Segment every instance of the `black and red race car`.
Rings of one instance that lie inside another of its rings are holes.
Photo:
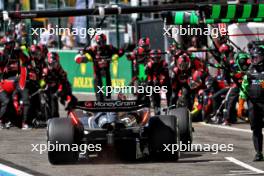
[[[100,151],[87,151],[86,156],[96,155],[99,157],[109,153],[109,149],[121,159],[130,160],[136,160],[140,158],[149,157],[154,159],[171,160],[178,161],[180,154],[179,148],[173,152],[165,149],[165,146],[169,144],[178,146],[182,143],[189,144],[192,142],[192,132],[191,119],[187,108],[174,108],[172,107],[162,110],[162,115],[151,116],[151,110],[148,104],[134,100],[112,100],[110,101],[79,101],[74,110],[71,110],[67,118],[53,118],[48,121],[47,136],[48,144],[60,145],[65,144],[72,146],[80,145],[99,144],[101,149]],[[54,164],[73,163],[79,160],[80,151],[76,150],[58,151],[60,150],[48,150],[49,163]],[[77,116],[79,110],[87,113],[81,117]]]

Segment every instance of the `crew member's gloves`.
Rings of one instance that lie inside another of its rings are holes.
[[[77,64],[86,63],[90,60],[92,60],[92,58],[90,54],[86,53],[85,55],[80,55],[80,54],[75,57],[75,61]]]
[[[244,104],[245,100],[240,98],[239,100],[239,104],[237,112],[237,115],[240,119],[243,115],[244,107]]]
[[[112,61],[115,62],[117,62],[119,57],[117,54],[114,54],[112,57]]]
[[[63,87],[61,83],[58,87],[58,89],[55,93],[54,96],[58,97],[62,97],[63,95]],[[61,102],[63,104],[64,104],[62,99]],[[65,99],[64,98],[64,100],[65,100]]]
[[[42,88],[43,89],[46,85],[46,83],[44,79],[40,79],[42,80],[39,80],[39,84],[40,88]]]

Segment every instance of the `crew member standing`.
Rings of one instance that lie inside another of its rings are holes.
[[[263,135],[262,133],[264,113],[264,46],[259,46],[254,49],[254,51],[252,55],[252,64],[248,72],[244,77],[240,94],[239,107],[238,112],[238,116],[242,116],[243,109],[244,105],[243,105],[245,100],[248,99],[249,109],[249,114],[251,129],[253,133],[253,142],[256,153],[254,160],[255,161],[263,161],[263,152],[262,154],[263,146]]]

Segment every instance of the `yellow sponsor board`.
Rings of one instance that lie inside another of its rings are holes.
[[[93,78],[91,77],[74,77],[73,80],[73,88],[93,88]]]
[[[73,88],[94,88],[93,79],[93,77],[74,77],[73,80]],[[112,79],[112,86],[115,87],[124,87],[125,85],[125,79]]]
[[[125,79],[112,79],[112,86],[115,87],[124,87],[125,85]]]
[[[93,63],[91,62],[81,64],[77,64],[74,59],[78,52],[79,51],[72,50],[66,51],[64,50],[59,52],[60,57],[60,61],[63,67],[67,73],[68,78],[72,86],[74,92],[94,92],[94,76]],[[111,63],[110,74],[111,72],[112,84],[113,88],[120,88],[126,86],[130,83],[130,81],[132,78],[132,72],[131,61],[128,61],[124,55],[122,58],[113,58],[113,63]]]

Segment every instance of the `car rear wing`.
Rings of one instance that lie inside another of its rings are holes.
[[[112,100],[110,101],[79,101],[76,106],[75,109],[78,109],[91,112],[116,112],[133,111],[138,110],[145,107],[149,107],[149,104],[145,103],[141,101],[129,100]]]

